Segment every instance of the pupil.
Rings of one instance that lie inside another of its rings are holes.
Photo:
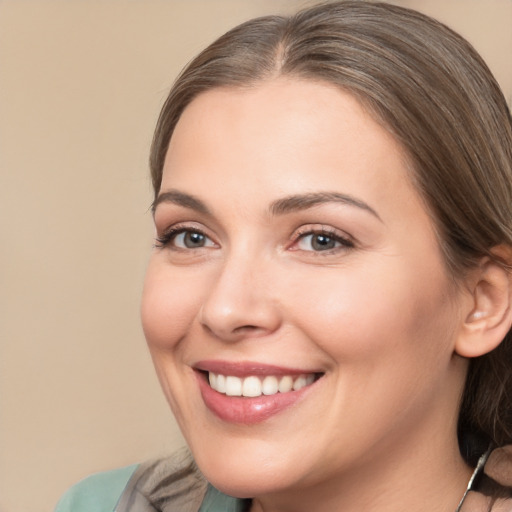
[[[204,237],[205,236],[200,233],[194,232],[190,232],[185,235],[185,239],[184,241],[186,246],[189,247],[193,247],[202,246],[204,242]]]
[[[317,235],[313,238],[312,245],[315,250],[325,250],[330,249],[334,247],[334,241],[331,237],[324,235]]]

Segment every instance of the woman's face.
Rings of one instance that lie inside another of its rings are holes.
[[[423,450],[431,457],[455,443],[456,411],[466,368],[453,351],[461,320],[464,300],[448,277],[429,215],[408,177],[407,164],[400,146],[351,96],[325,84],[280,78],[247,89],[215,89],[198,96],[185,110],[171,139],[154,214],[158,240],[147,271],[142,307],[144,330],[162,387],[202,471],[219,489],[237,496],[256,496],[311,486],[383,468],[381,461],[413,460]]]

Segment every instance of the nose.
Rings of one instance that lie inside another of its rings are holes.
[[[236,341],[250,337],[261,337],[270,334],[278,329],[281,323],[281,316],[268,270],[265,263],[250,261],[246,258],[230,258],[218,272],[200,310],[199,319],[204,329],[223,341]]]

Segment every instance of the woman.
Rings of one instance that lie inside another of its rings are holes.
[[[151,154],[157,241],[149,264],[142,304],[143,327],[160,382],[192,453],[99,475],[82,482],[64,498],[58,510],[299,512],[304,511],[497,511],[512,510],[512,349],[511,343],[512,181],[512,121],[503,95],[484,63],[467,42],[442,25],[418,13],[394,6],[357,1],[333,3],[307,9],[290,18],[269,17],[253,20],[235,28],[202,52],[178,77],[159,118]]]

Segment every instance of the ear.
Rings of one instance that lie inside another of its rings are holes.
[[[512,260],[512,247],[498,246],[492,250],[495,259],[485,257],[471,275],[470,291],[471,295],[471,309],[467,315],[456,342],[455,350],[459,355],[469,358],[481,356],[491,351],[499,345],[510,329],[512,324],[512,275],[509,264]]]

